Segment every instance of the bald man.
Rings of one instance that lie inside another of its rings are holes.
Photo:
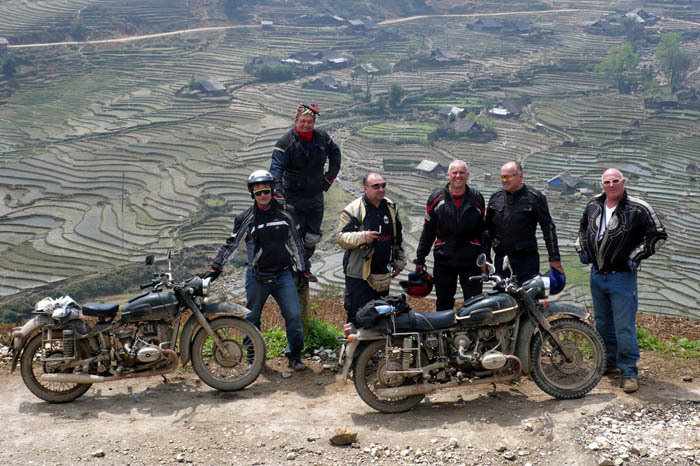
[[[618,169],[608,168],[602,175],[601,182],[604,192],[589,201],[582,216],[576,247],[582,264],[591,264],[590,285],[594,308],[596,328],[606,344],[606,375],[620,373],[622,389],[629,394],[638,390],[638,373],[637,362],[640,356],[636,332],[636,316],[638,307],[637,274],[641,261],[653,255],[661,246],[667,237],[664,227],[652,207],[644,201],[628,195],[625,188],[626,180]]]

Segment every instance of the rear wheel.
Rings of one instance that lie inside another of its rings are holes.
[[[549,335],[541,331],[533,337],[530,354],[533,366],[531,375],[536,384],[546,393],[560,399],[569,399],[580,398],[596,386],[602,377],[605,356],[603,340],[596,330],[584,322],[574,319],[559,319],[551,322],[551,332],[556,334],[562,344],[571,354],[571,360],[567,361],[563,354],[554,341]]]
[[[193,341],[191,350],[193,367],[198,376],[208,385],[218,390],[225,391],[233,391],[242,389],[256,380],[263,368],[266,356],[266,349],[264,341],[260,333],[256,327],[243,319],[231,317],[220,317],[208,323],[222,340],[225,351],[218,347],[215,342],[204,328],[200,328]]]
[[[361,350],[355,365],[353,381],[358,394],[363,401],[371,407],[379,411],[387,413],[397,413],[410,410],[422,401],[425,395],[414,395],[389,399],[380,399],[376,393],[376,389],[398,387],[404,385],[411,385],[415,383],[412,378],[408,378],[400,374],[391,373],[401,371],[401,362],[386,357],[386,342],[384,339],[372,342]]]
[[[40,332],[28,342],[23,351],[21,358],[21,376],[28,389],[39,398],[50,403],[64,403],[73,401],[82,395],[90,388],[91,384],[83,384],[60,382],[42,382],[40,378],[42,374],[61,373],[72,373],[78,369],[63,369],[63,352],[61,347],[52,347],[48,346],[42,352],[42,336]],[[45,352],[46,359],[42,360]]]

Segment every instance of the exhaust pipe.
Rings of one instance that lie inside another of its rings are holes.
[[[161,351],[170,358],[173,362],[164,368],[158,370],[135,373],[131,373],[117,376],[102,376],[86,374],[54,373],[41,375],[40,381],[46,383],[67,383],[88,384],[109,382],[128,379],[147,377],[162,375],[175,371],[178,367],[178,361],[177,354],[172,350],[166,349]]]
[[[387,400],[397,398],[419,395],[425,395],[441,389],[454,388],[466,385],[471,385],[495,383],[501,383],[513,380],[521,376],[522,370],[522,364],[519,358],[513,355],[507,355],[506,359],[514,362],[518,365],[516,370],[512,375],[495,376],[473,381],[459,382],[449,382],[441,384],[432,384],[426,383],[419,385],[412,385],[389,388],[385,388],[377,389],[375,393],[379,399]]]

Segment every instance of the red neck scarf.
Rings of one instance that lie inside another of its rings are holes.
[[[296,132],[302,141],[307,143],[312,141],[313,136],[313,130],[309,131],[300,131],[299,129],[295,129]]]

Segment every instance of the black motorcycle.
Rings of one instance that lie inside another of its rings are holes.
[[[603,374],[605,357],[603,340],[595,329],[585,322],[589,314],[575,306],[559,302],[547,303],[548,281],[542,277],[535,277],[519,287],[514,279],[494,275],[495,269],[482,254],[477,262],[480,267],[486,265],[490,273],[470,278],[494,284],[493,291],[473,297],[457,311],[423,312],[409,309],[403,297],[391,297],[370,303],[365,309],[373,312],[374,323],[366,328],[357,328],[352,324],[345,324],[346,343],[340,357],[345,381],[352,371],[355,388],[363,401],[378,411],[392,413],[407,411],[419,404],[425,395],[439,389],[511,381],[527,373],[543,391],[556,398],[569,399],[582,397],[597,385]],[[504,269],[510,270],[508,259],[504,258]]]
[[[20,361],[22,380],[33,394],[49,403],[63,403],[75,400],[87,391],[92,384],[142,377],[165,375],[178,369],[178,358],[184,366],[191,358],[194,371],[207,385],[222,391],[240,390],[255,381],[263,368],[266,355],[265,343],[258,329],[244,319],[249,310],[235,303],[209,302],[207,296],[211,280],[195,276],[181,283],[173,282],[169,251],[168,256],[168,272],[154,273],[154,279],[140,287],[148,290],[130,299],[120,312],[117,304],[88,303],[80,307],[68,297],[61,300],[46,299],[37,304],[33,317],[23,327],[13,329],[10,344],[12,373]],[[148,255],[145,265],[154,265],[154,256]]]

